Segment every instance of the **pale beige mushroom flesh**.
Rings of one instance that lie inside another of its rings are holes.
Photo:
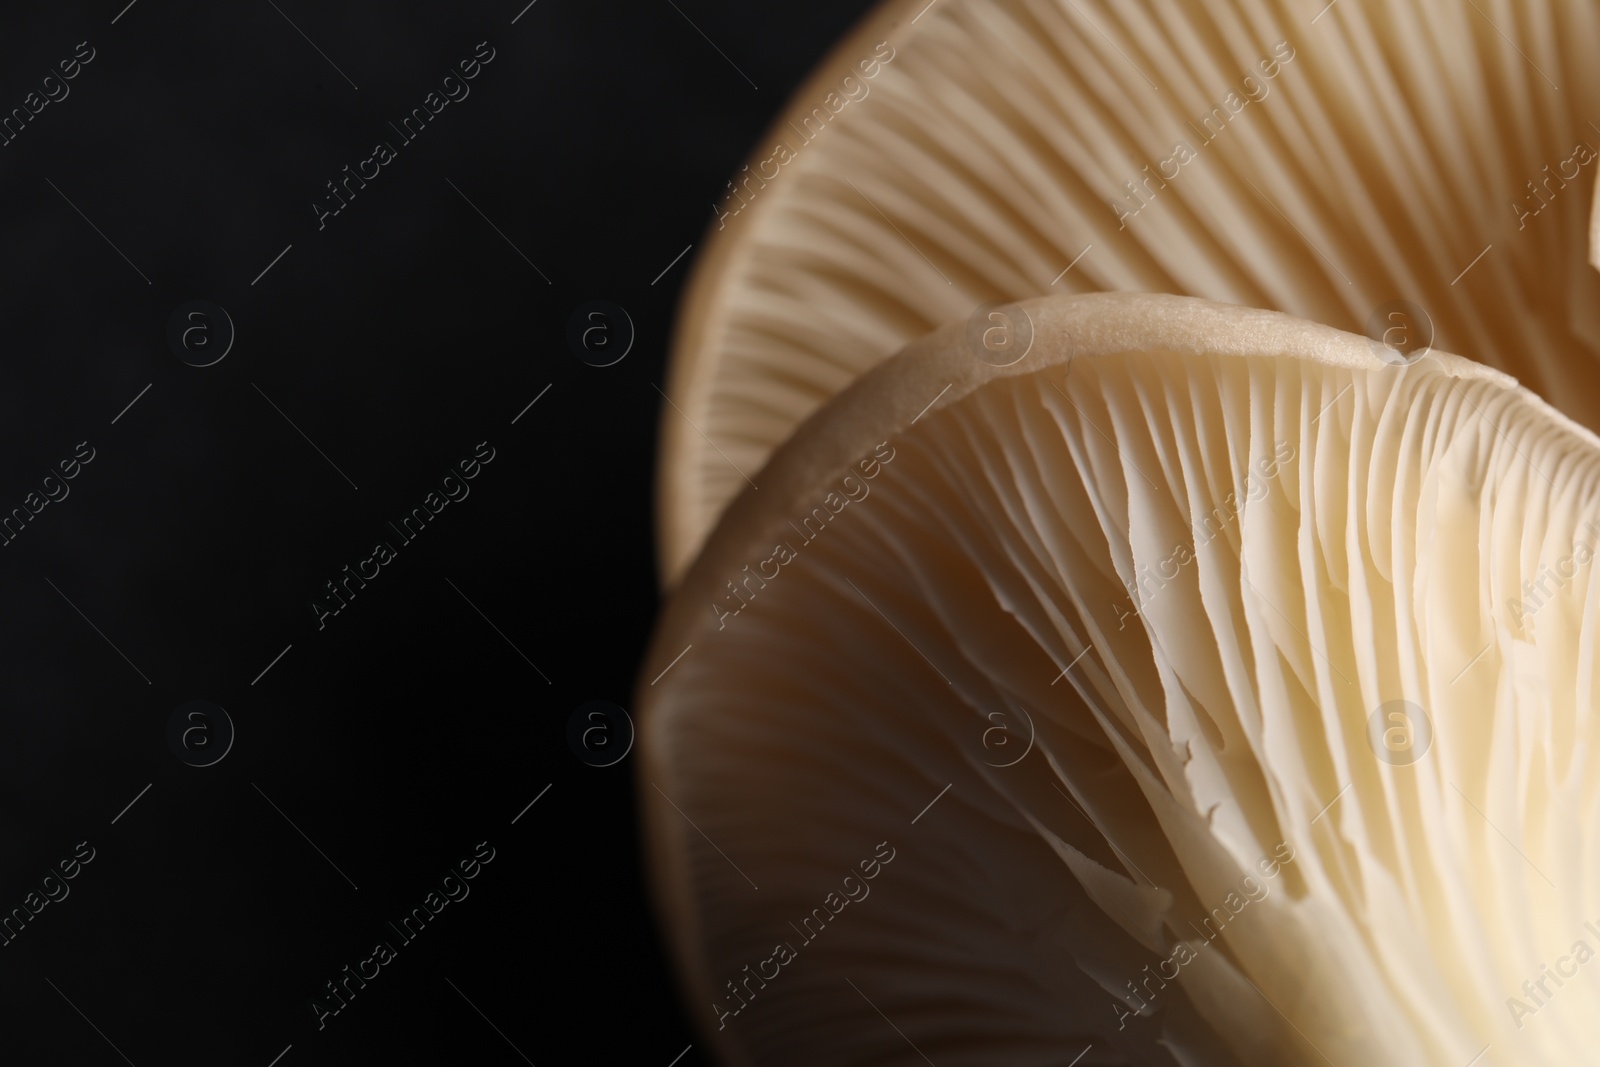
[[[642,791],[661,912],[693,1010],[725,1063],[1063,1064],[1087,1047],[1084,1064],[1462,1065],[1491,1044],[1498,1064],[1585,1063],[1599,1036],[1591,969],[1563,999],[1540,967],[1568,970],[1597,913],[1595,656],[1600,441],[1498,372],[1434,351],[1406,367],[1383,362],[1367,339],[1282,315],[1167,295],[1101,294],[1024,303],[1035,337],[1028,357],[1004,369],[973,359],[960,323],[942,329],[863,377],[796,432],[727,513],[666,611],[640,683]]]

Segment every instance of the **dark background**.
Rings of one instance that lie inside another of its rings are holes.
[[[0,516],[20,506],[85,441],[95,458],[0,551],[5,657],[0,683],[0,916],[22,907],[43,876],[87,841],[95,858],[0,951],[0,1052],[8,1063],[297,1065],[374,1062],[659,1064],[708,1063],[680,1005],[644,895],[630,762],[588,767],[567,743],[568,716],[592,698],[627,706],[657,605],[652,536],[654,454],[665,353],[677,299],[725,184],[797,83],[866,8],[859,0],[451,3],[77,1],[7,7],[0,19],[0,113],[10,113],[86,40],[95,56],[0,154]],[[625,360],[603,369],[581,363],[565,340],[572,311],[591,298],[622,305],[638,334]],[[166,342],[173,311],[194,298],[223,306],[237,333],[225,360],[190,367]],[[224,707],[237,735],[220,763],[189,767],[166,738],[173,710],[198,698]],[[496,856],[409,946],[383,926],[421,904],[433,880],[485,839]],[[496,457],[411,545],[386,530],[485,439]],[[390,129],[486,40],[495,57],[410,145]],[[385,938],[399,954],[319,1031],[308,1000]],[[399,555],[319,630],[311,600],[385,538]],[[313,204],[382,139],[398,156],[319,231]]]

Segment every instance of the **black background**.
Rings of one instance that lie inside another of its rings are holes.
[[[630,766],[586,767],[567,745],[567,717],[591,698],[627,705],[657,604],[652,537],[654,452],[674,306],[725,183],[802,77],[866,8],[857,0],[738,4],[713,0],[435,4],[112,1],[9,6],[0,19],[0,114],[19,106],[85,40],[96,55],[0,154],[0,514],[8,514],[85,440],[95,457],[0,553],[5,649],[0,731],[0,915],[85,840],[96,856],[0,953],[0,1051],[9,1063],[270,1064],[376,1063],[668,1063],[696,1039],[673,986],[642,886]],[[308,1001],[347,964],[354,967],[449,866],[486,839],[496,858],[320,1032]],[[310,601],[377,542],[482,440],[496,451],[469,489],[320,630]],[[638,335],[626,359],[602,370],[579,362],[565,340],[572,310],[596,297],[625,307]],[[193,698],[224,706],[238,733],[225,760],[201,769],[182,763],[166,740],[168,716]],[[228,357],[208,368],[186,366],[165,340],[173,310],[193,298],[222,305],[238,333]],[[390,130],[485,40],[495,57],[410,145]],[[320,231],[313,204],[384,140],[398,156]],[[707,1062],[697,1044],[678,1065]]]

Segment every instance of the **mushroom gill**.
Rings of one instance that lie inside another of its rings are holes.
[[[1566,1065],[1591,1059],[1600,1028],[1593,1010],[1600,849],[1592,847],[1600,780],[1587,753],[1596,736],[1600,440],[1497,371],[1437,350],[1404,367],[1382,361],[1367,338],[1280,314],[1169,295],[1105,294],[1024,301],[1034,340],[1027,357],[1003,369],[974,358],[960,322],[939,330],[865,375],[799,428],[728,511],[666,610],[640,682],[643,807],[660,910],[695,1010],[722,1058],[733,1064],[844,1063],[1222,1065]]]
[[[710,245],[698,262],[676,335],[658,477],[661,576],[668,587],[682,574],[722,510],[793,428],[862,372],[942,323],[970,316],[980,304],[1059,292],[1162,291],[1281,311],[1355,332],[1389,330],[1392,302],[1411,301],[1432,323],[1405,321],[1440,347],[1507,371],[1585,425],[1600,428],[1600,394],[1591,388],[1600,344],[1600,282],[1587,267],[1589,195],[1600,134],[1599,8],[1585,0],[1261,0],[891,0],[835,50],[764,136],[713,212]]]

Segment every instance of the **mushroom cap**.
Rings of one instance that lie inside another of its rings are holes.
[[[1600,440],[1501,373],[1437,349],[1403,367],[1386,362],[1367,338],[1288,316],[1170,295],[1107,294],[1024,301],[1033,347],[1006,368],[975,359],[961,323],[938,330],[855,382],[799,428],[725,515],[665,611],[639,684],[641,801],[658,904],[693,1010],[727,1063],[916,1062],[950,1065],[1065,1062],[1143,1064],[1465,1064],[1491,1044],[1495,1063],[1582,1063],[1600,1033],[1585,991],[1542,1002],[1522,1019],[1508,1001],[1593,934],[1600,778],[1586,752],[1596,739]]]
[[[675,584],[725,507],[798,423],[867,369],[942,323],[969,317],[983,304],[1058,292],[1164,291],[1282,311],[1355,332],[1384,333],[1400,300],[1432,322],[1401,320],[1440,347],[1508,371],[1586,425],[1600,428],[1600,393],[1590,388],[1600,343],[1600,282],[1587,267],[1590,163],[1578,147],[1600,145],[1600,71],[1590,53],[1600,31],[1600,7],[1578,0],[1459,4],[1456,0],[1345,0],[1326,7],[1303,0],[1192,0],[1154,5],[1070,0],[893,0],[839,46],[795,97],[735,177],[742,195],[716,211],[676,327],[658,470],[659,558],[664,586]],[[894,58],[862,76],[882,40]]]

